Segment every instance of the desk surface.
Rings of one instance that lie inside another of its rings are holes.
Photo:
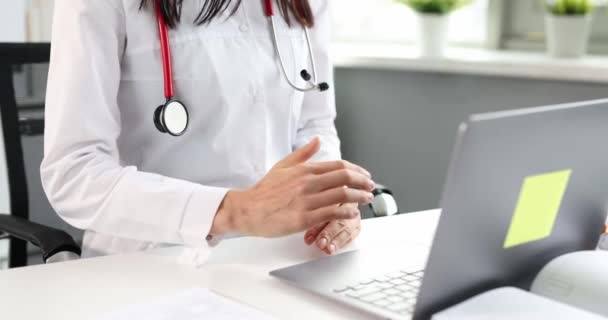
[[[126,305],[142,302],[187,288],[203,287],[283,319],[365,319],[365,315],[316,295],[297,289],[268,276],[268,271],[324,256],[316,250],[303,244],[302,234],[278,239],[242,238],[225,241],[213,251],[208,263],[198,269],[191,266],[177,263],[183,248],[172,248],[140,253],[79,260],[65,263],[28,267],[0,272],[0,311],[3,319],[82,319],[89,318]],[[364,221],[361,236],[348,250],[367,247],[376,247],[389,243],[405,243],[409,246],[424,248],[429,247],[438,221],[439,211],[435,210]]]

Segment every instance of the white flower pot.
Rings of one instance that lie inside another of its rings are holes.
[[[576,58],[581,57],[586,53],[590,35],[592,15],[576,16],[558,16],[551,14],[547,14],[545,18],[546,29],[547,47],[549,54],[554,57],[563,58]]]
[[[447,43],[449,15],[422,14],[418,14],[419,28],[419,41],[422,55],[428,57],[439,57],[443,56]]]

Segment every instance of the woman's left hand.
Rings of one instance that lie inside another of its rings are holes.
[[[304,236],[305,242],[308,246],[314,244],[320,249],[330,256],[350,243],[359,235],[361,228],[361,218],[358,214],[354,219],[346,220],[336,220],[316,226],[307,231]],[[357,207],[357,204],[345,204],[345,206],[352,206]]]

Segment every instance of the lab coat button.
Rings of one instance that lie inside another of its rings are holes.
[[[247,32],[249,31],[249,27],[245,24],[241,24],[239,28],[241,32]]]

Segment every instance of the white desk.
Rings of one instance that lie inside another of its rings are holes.
[[[242,238],[225,241],[213,253],[208,264],[198,269],[177,263],[177,256],[182,252],[180,247],[133,254],[97,258],[56,264],[28,267],[0,272],[0,313],[3,319],[86,319],[129,304],[145,301],[187,288],[204,287],[275,316],[280,319],[365,319],[365,316],[353,310],[288,285],[268,276],[268,272],[274,269],[314,259],[323,255],[315,249],[305,246],[301,234],[279,239]],[[423,250],[430,245],[440,212],[436,210],[364,221],[361,235],[351,249],[356,248],[380,246],[387,243],[406,243]]]

